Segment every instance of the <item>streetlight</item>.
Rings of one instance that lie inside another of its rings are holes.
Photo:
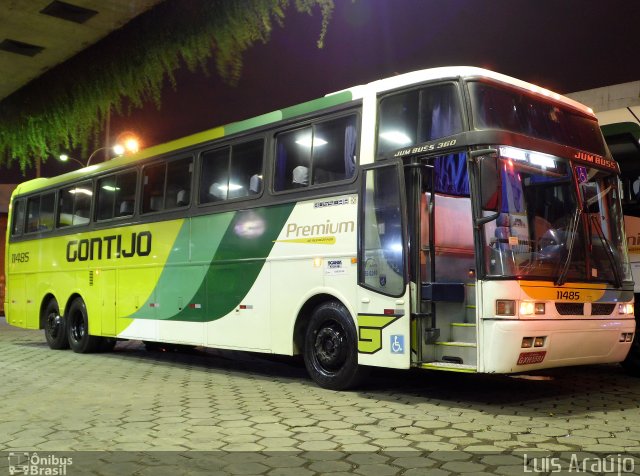
[[[124,137],[122,142],[119,140],[117,144],[112,147],[101,147],[93,151],[89,156],[85,165],[82,161],[81,161],[66,154],[60,154],[58,157],[60,161],[65,162],[72,160],[79,164],[82,167],[86,167],[90,165],[92,160],[97,153],[101,151],[110,149],[115,153],[116,157],[122,156],[126,153],[136,153],[139,149],[139,141],[134,135],[129,135]]]

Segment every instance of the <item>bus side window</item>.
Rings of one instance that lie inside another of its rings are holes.
[[[24,230],[25,210],[25,204],[24,200],[16,200],[13,205],[12,228],[12,236],[18,236],[22,235]]]
[[[225,147],[216,150],[205,152],[202,157],[200,189],[200,203],[209,203],[227,199],[228,187],[228,176],[230,151],[230,147]]]
[[[190,191],[193,168],[193,161],[191,157],[172,161],[167,164],[167,183],[165,209],[171,209],[190,205]]]
[[[59,190],[58,206],[56,224],[60,228],[72,225],[88,224],[90,215],[92,192],[92,186],[91,182],[85,182],[83,183]]]
[[[352,178],[355,173],[356,164],[357,132],[357,116],[354,114],[314,123],[310,126],[278,134],[277,138],[274,189],[280,191],[306,187],[310,185],[327,184]]]
[[[232,147],[231,161],[230,165],[228,198],[238,198],[247,196],[251,194],[260,194],[262,187],[261,176],[262,172],[263,152],[263,139],[252,141],[239,144]],[[254,177],[253,188],[251,183],[252,177]]]
[[[164,191],[165,181],[166,163],[163,163],[151,165],[144,168],[143,183],[143,208],[142,212],[145,213],[162,210],[164,207]]]

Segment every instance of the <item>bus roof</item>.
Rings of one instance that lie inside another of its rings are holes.
[[[132,164],[146,158],[167,153],[209,141],[218,139],[273,123],[346,103],[366,96],[439,79],[454,79],[462,77],[472,77],[487,78],[520,88],[562,103],[587,115],[595,117],[591,109],[571,99],[532,84],[482,68],[465,66],[441,67],[415,71],[330,93],[320,98],[244,120],[213,128],[165,143],[150,147],[130,156],[123,156],[50,178],[38,178],[22,183],[15,189],[14,194],[21,194],[72,180],[80,179],[95,172],[114,169],[127,164]]]

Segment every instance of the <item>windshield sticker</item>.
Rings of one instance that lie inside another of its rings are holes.
[[[584,166],[575,166],[575,171],[577,179],[579,183],[583,183],[588,181],[588,175],[587,168]]]

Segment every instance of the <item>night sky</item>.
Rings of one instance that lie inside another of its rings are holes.
[[[223,124],[250,117],[319,97],[327,93],[400,73],[437,66],[467,65],[484,67],[528,81],[561,93],[571,92],[640,79],[640,0],[355,0],[335,0],[336,4],[323,49],[316,48],[321,20],[319,12],[312,16],[288,11],[282,27],[276,25],[269,43],[256,45],[244,54],[244,67],[239,84],[232,86],[224,83],[216,74],[212,62],[207,76],[200,72],[192,73],[185,69],[178,72],[176,90],[167,85],[163,93],[161,110],[152,105],[123,117],[112,117],[111,130],[114,135],[125,129],[136,131],[147,147]],[[73,165],[51,167],[52,159],[45,164],[44,173],[50,175],[73,169]]]

